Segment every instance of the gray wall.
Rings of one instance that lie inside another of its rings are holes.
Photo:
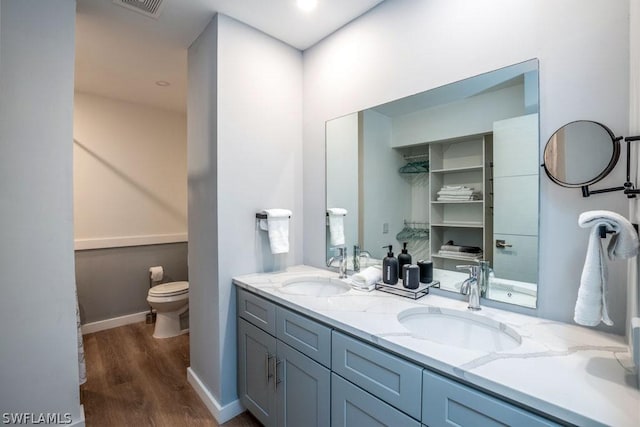
[[[2,290],[0,310],[0,412],[70,413],[74,423],[80,421],[81,413],[79,394],[73,246],[72,189],[72,130],[75,0],[2,0],[0,4],[0,171],[0,227]]]
[[[235,292],[231,280],[236,275],[280,269],[302,261],[302,57],[300,52],[285,44],[226,16],[218,14],[189,49],[188,154],[189,196],[189,265],[191,301],[197,300],[190,305],[191,368],[221,407],[237,400]],[[290,250],[288,254],[271,255],[266,232],[258,230],[255,214],[265,208],[287,208],[293,212],[290,224]]]
[[[188,280],[187,257],[187,243],[166,244],[75,251],[76,280],[81,318],[83,324],[148,310],[146,299],[149,287],[149,267],[159,265],[164,266],[164,282]]]
[[[547,139],[561,125],[577,119],[592,119],[606,124],[617,134],[625,134],[628,128],[629,94],[629,1],[531,0],[514,2],[495,0],[472,2],[462,0],[386,1],[304,52],[304,263],[322,267],[325,253],[324,202],[324,164],[317,161],[324,157],[325,121],[392,100],[495,69],[534,58],[540,60],[540,127],[541,153]],[[540,282],[537,313],[542,317],[571,322],[587,245],[588,231],[578,227],[577,218],[581,212],[594,209],[606,209],[627,214],[627,200],[620,192],[583,199],[578,190],[559,187],[542,175],[540,190]],[[624,331],[626,262],[610,263],[610,308],[616,326],[600,328],[620,334]],[[594,188],[620,185],[624,180],[624,167],[619,165],[614,173]]]

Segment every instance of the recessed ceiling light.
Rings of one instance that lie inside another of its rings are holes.
[[[317,5],[317,0],[297,0],[297,3],[298,7],[305,11],[310,11],[314,9]]]
[[[170,82],[162,80],[160,80],[155,82],[156,85],[159,86],[163,87],[170,86]]]

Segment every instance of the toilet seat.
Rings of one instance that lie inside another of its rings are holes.
[[[189,283],[186,281],[181,281],[177,282],[173,282],[157,285],[149,289],[148,296],[157,297],[168,297],[181,295],[187,293],[189,289]]]

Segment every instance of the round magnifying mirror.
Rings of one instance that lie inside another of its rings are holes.
[[[618,160],[620,153],[619,139],[617,139],[609,128],[597,122],[580,120],[568,123],[556,131],[547,142],[544,152],[544,169],[550,179],[561,186],[570,187],[580,187],[590,185],[603,179],[615,166]]]

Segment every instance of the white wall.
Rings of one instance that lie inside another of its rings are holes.
[[[3,286],[0,306],[0,412],[66,413],[70,414],[74,423],[83,424],[81,407],[79,403],[77,337],[75,309],[72,197],[72,128],[75,2],[66,0],[37,1],[3,0],[0,4],[0,141],[0,241],[2,245],[0,268]]]
[[[235,292],[231,277],[247,273],[271,271],[302,262],[302,191],[302,54],[291,47],[226,16],[218,15],[189,49],[189,70],[188,141],[190,250],[189,254],[190,300],[196,303],[190,306],[191,350],[191,368],[223,410],[237,400]],[[290,208],[293,212],[290,225],[290,253],[275,256],[271,254],[266,232],[257,229],[255,214],[263,208]],[[324,206],[324,192],[318,194]]]
[[[81,249],[89,248],[186,241],[187,225],[186,116],[182,113],[145,106],[76,91],[74,112],[74,226],[76,248]]]
[[[305,220],[304,259],[307,264],[321,266],[324,259],[324,165],[316,160],[324,155],[324,128],[326,120],[481,73],[534,58],[540,60],[540,152],[551,134],[562,125],[575,119],[592,119],[606,124],[617,134],[624,134],[628,128],[629,50],[628,1],[532,0],[521,1],[495,0],[472,2],[461,0],[397,0],[384,3],[304,52],[304,204]],[[541,177],[540,245],[540,278],[538,313],[542,317],[571,321],[589,233],[577,226],[577,217],[581,211],[604,208],[626,214],[626,200],[620,192],[583,199],[579,191],[562,188]],[[610,301],[615,327],[607,329],[621,334],[624,327],[626,270],[624,261],[610,264]],[[619,185],[624,179],[624,167],[618,166],[616,172],[599,184],[597,188]]]

